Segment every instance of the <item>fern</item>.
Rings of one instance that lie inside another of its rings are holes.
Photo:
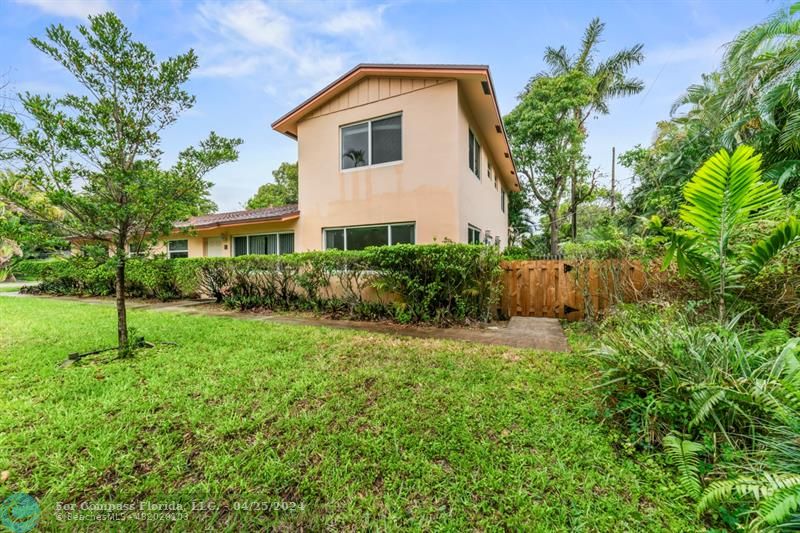
[[[754,528],[759,529],[761,524],[778,525],[787,521],[800,507],[800,475],[794,474],[775,474],[765,473],[761,479],[750,477],[740,477],[735,479],[718,481],[711,484],[703,494],[697,505],[697,511],[702,512],[731,498],[734,493],[741,497],[747,498],[757,502],[756,512],[758,517],[750,525]]]
[[[699,454],[705,450],[703,445],[692,441],[684,440],[674,435],[669,435],[664,438],[663,442],[667,456],[671,463],[677,467],[679,474],[679,482],[687,494],[695,499],[700,496],[702,489],[699,473],[700,461]]]

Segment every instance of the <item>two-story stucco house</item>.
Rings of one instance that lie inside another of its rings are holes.
[[[505,247],[508,239],[508,191],[520,190],[488,67],[473,65],[398,65],[360,64],[273,123],[271,128],[298,141],[299,205],[208,215],[181,224],[163,246],[170,257],[220,256],[330,249],[359,249],[373,245],[444,242],[489,243]],[[181,234],[188,225],[193,228],[192,234]]]

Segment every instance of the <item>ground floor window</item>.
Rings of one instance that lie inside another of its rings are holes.
[[[470,224],[468,227],[468,244],[481,244],[481,230],[478,228]]]
[[[294,233],[272,233],[270,234],[235,236],[233,239],[233,248],[234,256],[247,255],[272,255],[294,253]]]
[[[415,244],[415,223],[399,223],[394,224],[359,226],[336,228],[324,228],[324,237],[325,249],[356,250],[361,250],[369,246],[379,246],[399,244]]]
[[[188,258],[188,239],[183,239],[181,240],[174,240],[168,241],[167,254],[170,259],[177,258]]]
[[[144,245],[141,243],[128,243],[128,253],[129,257],[144,257],[148,254],[146,254]]]

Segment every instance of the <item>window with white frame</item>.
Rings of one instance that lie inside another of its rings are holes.
[[[278,255],[294,253],[294,233],[290,232],[276,233],[265,234],[233,236],[233,256],[248,255]]]
[[[146,247],[141,243],[128,243],[128,253],[129,257],[144,257],[147,255],[146,251]]]
[[[415,244],[415,223],[399,223],[392,224],[357,226],[334,228],[326,228],[323,232],[325,249],[356,250],[361,250],[369,246],[379,246],[399,244]]]
[[[341,166],[343,170],[400,161],[402,160],[402,134],[401,113],[390,116],[366,121],[359,123],[341,127],[341,139],[340,143],[341,153]]]
[[[491,164],[487,164],[487,173],[489,181],[494,184],[495,189],[499,188],[498,187],[497,177]]]
[[[468,244],[481,244],[481,230],[475,226],[468,224]]]
[[[506,194],[505,190],[501,190],[501,211],[504,212],[505,212],[506,200]]]
[[[468,141],[469,143],[469,167],[480,181],[480,170],[481,152],[481,148],[476,136],[470,128]]]
[[[188,239],[182,239],[180,240],[174,240],[168,241],[167,246],[167,254],[169,259],[178,258],[188,258]]]

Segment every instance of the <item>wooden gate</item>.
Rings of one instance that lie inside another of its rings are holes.
[[[638,262],[598,261],[578,263],[572,261],[550,259],[542,260],[502,261],[504,289],[501,300],[501,312],[506,316],[552,317],[573,320],[581,320],[589,313],[596,316],[603,312],[614,299],[635,299],[644,285],[644,275]]]

